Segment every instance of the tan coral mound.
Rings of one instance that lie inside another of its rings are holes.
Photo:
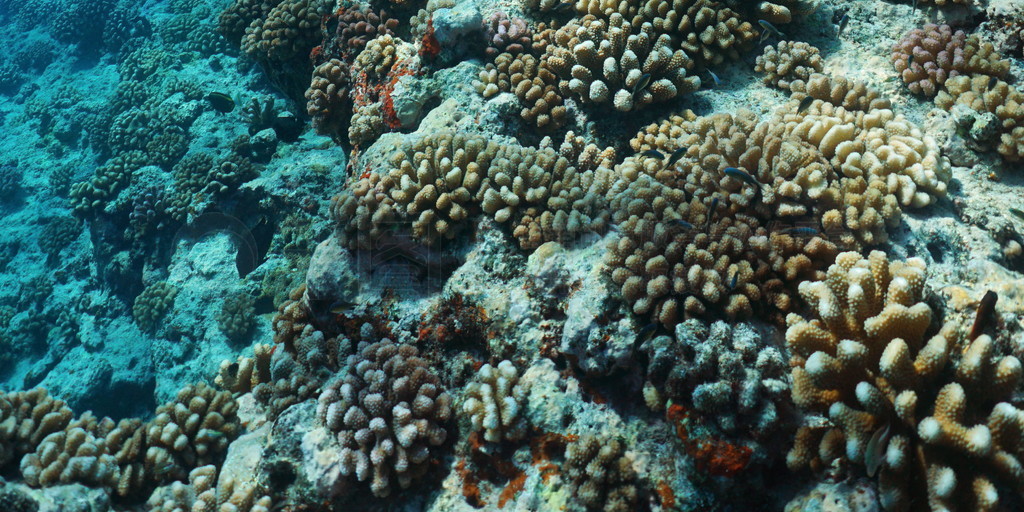
[[[937,332],[931,327],[933,311],[922,299],[926,290],[924,261],[889,262],[883,253],[875,251],[866,259],[853,252],[840,254],[824,280],[800,284],[800,293],[815,314],[810,319],[790,314],[786,339],[793,356],[792,391],[795,403],[806,411],[827,415],[831,425],[801,427],[787,461],[792,469],[809,466],[818,470],[840,457],[865,466],[870,476],[877,471],[882,502],[885,510],[908,510],[912,502],[928,504],[932,510],[993,510],[999,501],[998,484],[1021,493],[1024,477],[1020,456],[1024,455],[1024,412],[1008,402],[1021,377],[1021,363],[1012,356],[999,356],[996,344],[986,335],[971,341],[963,340],[951,322]]]

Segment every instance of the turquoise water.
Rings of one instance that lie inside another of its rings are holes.
[[[1024,354],[1024,107],[1024,6],[1010,0],[933,3],[874,0],[675,1],[261,0],[0,0],[0,351],[0,511],[531,510],[1024,510],[1024,392],[1020,359]]]

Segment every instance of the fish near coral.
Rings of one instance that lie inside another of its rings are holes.
[[[213,109],[221,113],[229,113],[233,111],[235,107],[235,102],[232,97],[224,93],[217,92],[213,92],[207,95],[206,99],[210,104]]]

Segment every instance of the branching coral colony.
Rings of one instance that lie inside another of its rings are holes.
[[[868,477],[884,510],[999,510],[1024,494],[1024,413],[1020,399],[1022,364],[996,336],[972,336],[929,306],[925,263],[917,258],[893,262],[880,251],[907,212],[941,202],[953,173],[935,141],[870,84],[826,72],[822,52],[805,42],[785,40],[779,28],[813,11],[815,2],[715,0],[526,0],[521,10],[466,13],[452,0],[335,3],[323,0],[235,0],[219,17],[218,32],[264,69],[273,84],[304,104],[314,131],[355,149],[347,177],[330,207],[337,253],[372,249],[398,232],[433,250],[484,225],[531,259],[588,241],[596,270],[561,288],[590,300],[595,281],[619,311],[602,311],[594,325],[619,322],[623,330],[603,337],[599,351],[629,335],[625,352],[637,368],[593,380],[623,384],[609,401],[558,342],[569,321],[532,315],[530,297],[511,295],[463,316],[443,307],[411,324],[380,301],[356,316],[348,303],[311,283],[294,288],[272,318],[273,341],[221,365],[214,384],[187,386],[149,418],[111,419],[76,413],[42,388],[0,394],[0,474],[19,473],[33,489],[76,483],[99,490],[118,505],[160,511],[314,509],[358,499],[386,506],[427,488],[458,488],[469,506],[538,508],[572,494],[567,509],[616,511],[683,506],[681,480],[740,486],[755,465]],[[92,220],[130,204],[134,238],[187,221],[206,199],[237,187],[258,173],[248,157],[190,153],[187,133],[194,120],[132,84],[152,76],[170,60],[151,45],[129,38],[119,63],[118,110],[99,133],[113,155],[88,179],[68,189],[75,216]],[[891,62],[908,89],[945,109],[968,109],[993,122],[987,143],[1009,162],[1024,159],[1024,93],[1011,83],[1010,63],[976,35],[932,24],[907,33],[892,49]],[[438,130],[416,130],[434,91],[415,91],[412,84],[436,79],[445,61],[478,56],[472,100],[511,112],[511,129],[531,132],[516,139],[451,123]],[[693,93],[718,81],[714,68],[763,46],[754,66],[764,85],[789,96],[774,110],[695,113],[678,107]],[[249,480],[225,470],[230,443],[265,421],[274,443]],[[178,288],[159,280],[138,293],[131,312],[140,329],[152,332],[175,307]],[[223,336],[240,343],[254,336],[257,302],[247,294],[227,297],[215,316]],[[153,164],[172,172],[173,189],[153,188],[128,202],[118,200],[140,169]],[[671,110],[618,146],[604,148],[603,119],[631,120]],[[512,340],[505,354],[493,349],[492,318],[506,314],[544,334]],[[453,18],[470,21],[464,55],[450,47]],[[464,331],[472,352],[444,342]],[[676,449],[655,454],[647,433]],[[51,293],[26,287],[23,293],[35,304]],[[59,239],[77,236],[76,222],[67,221]],[[621,404],[642,398],[653,414]],[[523,283],[517,270],[499,283]],[[308,484],[306,495],[281,488]]]

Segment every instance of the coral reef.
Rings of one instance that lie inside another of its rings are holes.
[[[332,432],[336,432],[341,446],[342,475],[353,475],[361,482],[369,481],[370,489],[376,497],[384,497],[399,489],[405,489],[416,479],[422,477],[428,468],[431,456],[447,439],[445,425],[452,416],[452,401],[425,360],[420,358],[415,347],[383,339],[374,343],[361,343],[356,354],[349,356],[347,370],[328,383],[318,399],[317,416]]]
[[[982,42],[976,34],[968,36],[961,30],[954,31],[947,25],[926,24],[923,28],[910,31],[893,47],[892,62],[911,92],[929,97],[933,97],[941,90],[947,79],[959,76],[985,75],[1004,79],[1011,64],[996,52],[991,44]]]
[[[474,430],[484,432],[484,439],[490,442],[499,442],[503,440],[519,440],[525,436],[527,427],[526,418],[521,414],[526,392],[529,390],[529,384],[520,380],[517,369],[509,360],[503,360],[495,368],[488,364],[483,365],[478,372],[478,379],[467,386],[466,391],[467,396],[462,407],[463,412],[469,415]]]
[[[708,325],[699,320],[689,320],[676,326],[674,342],[670,337],[655,337],[640,348],[649,354],[648,381],[660,398],[655,404],[661,410],[665,398],[682,403],[711,418],[721,432],[734,436],[748,432],[754,440],[765,441],[783,428],[789,394],[787,354],[773,344],[770,338],[763,337],[748,323],[731,325],[718,321]],[[768,451],[764,446],[759,452]]]
[[[269,512],[274,504],[269,496],[259,495],[252,484],[229,479],[222,481],[217,478],[217,466],[208,465],[195,468],[188,475],[188,486],[181,482],[176,482],[153,493],[147,502],[149,512],[210,512],[228,510],[240,512]]]
[[[802,283],[799,291],[816,315],[811,319],[792,314],[787,320],[786,342],[793,354],[793,401],[807,411],[828,415],[830,425],[801,427],[787,461],[791,468],[823,467],[839,456],[866,467],[869,476],[878,472],[881,505],[887,510],[907,510],[912,502],[926,503],[934,510],[992,509],[1000,499],[996,484],[1001,480],[1017,492],[1021,492],[1020,434],[1024,424],[1024,413],[1007,402],[1021,378],[1021,363],[1012,356],[1002,356],[996,343],[985,334],[973,340],[962,339],[954,322],[946,323],[937,333],[932,327],[933,311],[925,302],[925,269],[923,261],[890,262],[882,252],[873,251],[866,260],[854,252],[840,254],[824,280]]]
[[[636,509],[639,498],[636,483],[636,473],[633,468],[631,459],[626,453],[625,446],[620,440],[603,438],[590,434],[583,434],[574,442],[568,444],[563,470],[575,489],[575,496],[590,510],[600,510],[606,512],[623,512]]]
[[[160,320],[173,305],[178,289],[166,281],[159,281],[152,284],[142,291],[135,299],[132,309],[133,316],[140,327],[144,330],[151,330],[155,328]]]
[[[615,110],[626,112],[669,100],[679,95],[694,91],[700,87],[700,79],[686,73],[694,67],[694,61],[682,50],[672,50],[671,37],[666,34],[658,35],[650,23],[634,28],[617,12],[606,21],[590,15],[568,23],[553,35],[555,44],[549,46],[541,61],[560,78],[559,88],[563,96],[572,96],[587,104],[611,104]]]

